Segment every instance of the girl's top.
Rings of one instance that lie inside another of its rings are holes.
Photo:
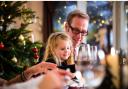
[[[68,66],[66,59],[63,63],[62,61],[60,66],[58,66],[58,68],[63,69],[65,70],[70,69],[71,72],[74,73],[75,73],[76,69],[75,68],[75,64],[69,65]],[[53,57],[51,56],[45,61],[48,62],[52,63],[56,64],[56,63]]]

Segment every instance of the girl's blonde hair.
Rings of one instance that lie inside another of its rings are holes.
[[[48,39],[46,48],[44,56],[44,61],[47,61],[48,57],[51,56],[52,56],[55,61],[57,65],[61,65],[61,60],[58,59],[54,52],[54,49],[56,49],[58,41],[58,40],[62,40],[69,41],[71,46],[71,54],[67,61],[67,63],[68,65],[73,64],[74,64],[73,53],[73,51],[72,48],[73,50],[72,45],[72,41],[70,37],[71,36],[67,36],[69,35],[64,32],[54,32],[56,33],[52,33],[49,37]]]

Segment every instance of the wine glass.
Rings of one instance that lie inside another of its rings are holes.
[[[88,86],[86,87],[91,88],[98,87],[101,83],[104,77],[105,73],[104,67],[103,66],[99,64],[99,62],[97,54],[97,48],[96,46],[92,46],[88,44],[83,44],[85,43],[81,44],[78,52],[78,55],[76,63],[77,67],[76,69],[80,71],[82,74],[83,78],[85,81],[85,82],[84,86]]]

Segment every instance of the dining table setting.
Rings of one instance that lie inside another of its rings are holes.
[[[127,89],[128,87],[128,83],[127,78],[128,80],[128,71],[125,70],[128,68],[127,57],[128,59],[127,55],[123,56],[125,55],[120,51],[115,51],[117,50],[113,47],[111,47],[111,50],[109,54],[105,54],[105,53],[102,49],[98,49],[97,46],[88,44],[81,44],[81,46],[79,48],[78,53],[77,60],[75,60],[76,71],[75,73],[76,79],[75,81],[71,80],[67,83],[68,88],[65,89]]]

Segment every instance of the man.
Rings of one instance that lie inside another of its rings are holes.
[[[43,73],[46,73],[50,70],[56,69],[57,67],[57,65],[52,63],[42,62],[38,64],[31,67],[30,67],[24,71],[23,70],[22,74],[18,75],[12,79],[7,81],[3,79],[0,78],[0,86],[5,85],[9,85],[17,83],[24,82],[31,79],[33,77]]]
[[[68,35],[69,34],[72,39],[74,50],[75,57],[77,54],[79,45],[81,44],[84,38],[84,37],[88,35],[88,29],[87,31],[89,22],[89,18],[88,14],[84,13],[79,10],[75,10],[70,13],[69,14],[67,17],[66,23],[65,26],[65,31]],[[75,59],[76,61],[76,58]]]
[[[82,42],[83,38],[88,34],[87,27],[88,29],[89,18],[90,17],[86,14],[78,10],[76,10],[72,12],[68,15],[66,24],[65,25],[65,32],[71,36],[73,43],[74,49],[78,47]],[[17,80],[16,78],[16,82],[20,82]],[[36,68],[38,67],[33,67]],[[20,78],[19,76],[18,79]],[[27,74],[26,75],[27,77]],[[13,82],[14,84],[14,81]],[[12,82],[11,83],[12,85]]]
[[[56,64],[44,62],[42,62],[38,64],[31,67],[26,70],[25,69],[23,76],[22,74],[17,76],[14,78],[8,81],[6,81],[2,79],[0,79],[0,89],[62,89],[63,86],[65,82],[64,79],[65,81],[65,76],[70,76],[68,77],[73,78],[73,76],[70,72],[63,70],[58,69],[56,65]],[[46,74],[45,75],[41,75],[35,78],[32,78],[33,75],[36,75],[42,73],[42,72]]]

